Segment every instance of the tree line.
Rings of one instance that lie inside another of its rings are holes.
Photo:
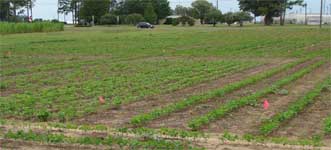
[[[231,12],[223,14],[209,2],[205,0],[197,0],[193,1],[190,7],[177,6],[175,10],[171,10],[168,0],[58,0],[58,12],[65,15],[72,14],[73,23],[79,23],[83,21],[88,22],[92,22],[96,24],[109,23],[129,22],[132,23],[143,20],[147,21],[153,24],[159,24],[161,20],[172,14],[191,17],[197,19],[199,19],[201,24],[210,23],[215,24],[218,22],[224,22],[230,25],[234,22],[242,23],[243,21],[251,19],[250,12],[254,17],[263,16],[265,25],[271,25],[273,22],[273,17],[280,17],[280,24],[284,26],[286,10],[291,9],[295,5],[303,5],[303,0],[238,0],[241,12]],[[25,13],[28,17],[32,16],[32,7],[36,0],[0,0],[0,21],[17,21],[17,15]],[[125,21],[121,19],[125,17]]]

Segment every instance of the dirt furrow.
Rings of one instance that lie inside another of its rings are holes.
[[[323,119],[330,115],[331,115],[331,92],[329,91],[325,91],[316,99],[315,103],[311,104],[305,111],[301,113],[295,118],[291,120],[285,124],[274,133],[272,134],[275,136],[286,136],[296,138],[311,137],[314,135],[319,135],[323,134]],[[331,140],[331,137],[325,137],[330,140]]]
[[[106,111],[96,113],[80,119],[76,120],[77,123],[94,124],[106,124],[110,126],[117,127],[121,126],[128,123],[133,116],[138,114],[147,112],[154,108],[162,106],[181,100],[186,97],[196,94],[219,88],[223,86],[232,82],[237,81],[241,79],[261,72],[268,69],[290,62],[288,61],[284,61],[280,64],[269,64],[246,70],[223,77],[216,80],[212,81],[205,82],[197,85],[182,89],[169,93],[154,96],[125,105],[118,109],[110,109]]]
[[[228,94],[223,97],[209,100],[205,103],[190,107],[182,111],[177,112],[165,117],[160,118],[153,121],[148,124],[148,128],[149,127],[155,128],[166,127],[188,129],[190,128],[187,126],[189,121],[195,117],[205,114],[212,110],[217,108],[221,105],[230,100],[232,100],[243,96],[248,95],[257,91],[272,84],[274,81],[279,80],[279,79],[297,71],[309,65],[316,61],[317,60],[310,60],[312,61],[307,61],[296,66],[286,71],[279,73],[276,74],[269,78],[262,80],[255,84],[250,85]]]
[[[269,118],[274,115],[278,112],[285,110],[287,108],[288,104],[296,100],[302,96],[307,92],[312,89],[313,89],[316,84],[326,78],[329,74],[330,65],[326,64],[318,68],[311,73],[308,74],[296,81],[289,85],[284,87],[283,89],[289,92],[287,95],[275,94],[269,95],[264,98],[262,98],[258,104],[254,106],[248,106],[244,107],[222,119],[216,121],[203,128],[203,131],[210,132],[222,132],[227,131],[241,135],[247,133],[258,134],[260,125],[263,120]],[[263,99],[267,99],[270,104],[269,110],[265,110],[263,107]]]

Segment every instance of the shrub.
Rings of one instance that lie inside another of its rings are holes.
[[[195,22],[194,18],[187,16],[183,16],[179,18],[178,19],[179,23],[181,23],[184,27],[187,23],[189,26],[194,26]]]
[[[64,29],[64,24],[62,23],[43,22],[27,23],[9,23],[3,22],[5,23],[0,23],[0,32],[1,34],[18,33],[22,33],[41,32],[46,32],[63,31]]]
[[[39,120],[44,122],[47,121],[50,116],[50,112],[48,110],[44,109],[42,110],[41,110],[37,113],[37,117]]]
[[[172,21],[172,25],[175,26],[176,26],[180,23],[179,20],[180,19],[173,19]]]
[[[108,13],[108,14],[103,15],[100,20],[100,24],[105,25],[110,25],[117,24],[117,16],[113,15]]]
[[[131,14],[127,16],[126,15],[125,23],[127,24],[131,24],[135,25],[140,22],[144,21],[144,17],[140,14],[134,13],[135,14]]]

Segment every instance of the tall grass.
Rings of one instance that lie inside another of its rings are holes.
[[[46,32],[63,31],[64,29],[64,24],[62,23],[41,22],[31,23],[14,23],[0,22],[0,34],[20,33],[24,33],[39,32]]]

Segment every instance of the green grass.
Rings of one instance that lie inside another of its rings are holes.
[[[19,33],[23,33],[42,32],[46,32],[63,31],[64,29],[64,24],[62,23],[41,22],[29,23],[11,23],[1,22],[0,25],[0,34],[6,34]]]
[[[310,104],[313,103],[315,98],[320,95],[323,89],[324,88],[331,83],[331,79],[330,77],[324,81],[317,84],[314,88],[314,89],[305,94],[305,95],[294,102],[295,103],[290,104],[286,110],[278,113],[272,117],[268,119],[261,125],[260,130],[261,134],[266,135],[270,134],[270,133],[279,128],[282,123],[294,117],[303,110]]]
[[[285,77],[273,83],[272,85],[265,88],[250,95],[236,99],[231,100],[228,102],[215,109],[210,111],[206,114],[196,117],[189,121],[188,125],[191,129],[196,130],[200,128],[204,125],[210,124],[209,123],[227,115],[231,112],[245,106],[249,104],[252,104],[256,102],[262,97],[266,95],[271,93],[277,89],[281,88],[281,87],[290,83],[300,78],[306,74],[310,72],[324,63],[326,63],[324,61],[320,61],[306,68],[300,70],[291,75]]]
[[[4,134],[4,139],[16,139],[28,141],[33,141],[46,143],[63,144],[71,144],[94,145],[100,145],[113,146],[117,147],[121,149],[125,148],[134,149],[163,149],[168,150],[179,149],[177,150],[186,149],[201,149],[199,148],[195,148],[186,143],[179,141],[172,141],[161,139],[143,139],[145,140],[123,138],[119,136],[115,137],[111,136],[103,137],[96,137],[88,136],[72,137],[66,136],[62,134],[40,133],[36,133],[31,130],[27,132],[21,130],[15,132],[9,131]]]

